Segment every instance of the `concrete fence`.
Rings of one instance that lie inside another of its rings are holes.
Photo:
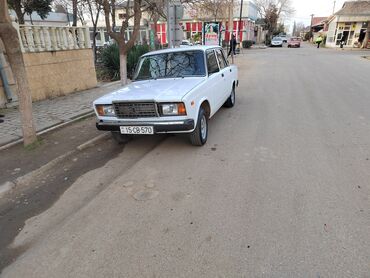
[[[56,97],[91,88],[97,86],[96,74],[90,40],[90,36],[88,27],[51,26],[41,26],[19,25],[14,21],[13,26],[17,29],[23,53],[32,99],[35,101]],[[7,55],[0,38],[0,59],[2,71],[2,75],[0,79],[0,108],[3,107],[11,106],[17,103],[17,88],[13,74],[9,65]],[[11,95],[5,93],[3,81],[1,80],[6,77],[6,82],[11,91]]]
[[[15,22],[14,25],[18,30],[20,40],[22,43],[22,52],[34,52],[57,51],[65,50],[82,49],[91,48],[89,29],[88,27],[75,27],[63,26],[59,27],[53,26],[41,26],[21,25],[17,25]]]

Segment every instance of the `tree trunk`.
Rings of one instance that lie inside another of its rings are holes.
[[[94,57],[94,64],[96,65],[97,60],[97,56],[96,41],[97,31],[96,33],[97,29],[97,26],[95,26],[97,25],[93,26],[93,43],[92,45]]]
[[[0,0],[0,36],[4,44],[6,53],[8,57],[10,66],[17,83],[18,88],[19,108],[21,119],[24,145],[28,145],[33,143],[37,140],[32,112],[32,103],[25,65],[23,56],[21,49],[17,31],[12,25],[11,19],[8,14],[8,9],[6,0]]]
[[[123,86],[127,84],[128,83],[127,76],[127,53],[125,49],[121,47],[120,48],[120,75],[121,85]]]
[[[72,5],[73,21],[72,26],[77,26],[77,22],[78,18],[77,13],[78,15],[77,6],[77,0],[72,0]]]
[[[361,48],[367,48],[368,46],[368,42],[370,38],[369,36],[370,32],[370,22],[368,22],[368,25],[364,40]]]
[[[115,31],[116,27],[116,19],[115,12],[116,14],[115,0],[111,0],[111,7],[112,13],[111,11],[112,23],[112,30]]]
[[[18,24],[22,24],[23,26],[24,22],[24,13],[22,12],[21,3],[20,1],[14,1],[14,9],[18,19]]]

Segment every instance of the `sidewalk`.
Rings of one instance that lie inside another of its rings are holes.
[[[119,81],[102,84],[95,88],[52,99],[45,100],[33,103],[33,114],[37,132],[50,128],[57,125],[65,123],[84,115],[92,112],[92,102],[97,98],[107,93],[120,87]],[[22,138],[22,134],[20,116],[18,108],[10,108],[6,109],[0,109],[0,114],[4,114],[4,122],[0,124],[0,147],[18,140]]]

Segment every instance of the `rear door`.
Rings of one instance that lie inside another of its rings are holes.
[[[219,49],[216,49],[216,54],[220,67],[221,77],[222,75],[223,81],[223,97],[221,101],[225,102],[226,100],[230,95],[232,87],[232,69],[229,64],[223,51],[220,47]]]
[[[206,89],[207,93],[206,93],[211,105],[211,111],[215,112],[219,109],[221,100],[223,96],[223,90],[224,82],[219,66],[214,49],[206,50],[207,69],[208,73],[207,87]]]

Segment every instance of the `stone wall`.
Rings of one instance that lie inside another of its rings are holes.
[[[68,94],[79,91],[95,87],[97,84],[95,69],[93,59],[93,54],[91,49],[82,49],[78,50],[72,50],[51,52],[29,53],[24,54],[27,73],[33,100],[40,100]]]
[[[94,66],[92,49],[86,49],[71,50],[59,51],[53,51],[33,53],[23,53],[31,92],[33,101],[41,100],[58,96],[65,95],[75,92],[91,88],[97,85],[96,75]],[[7,77],[13,93],[16,94],[16,88],[13,76],[8,65],[6,65]],[[0,107],[4,107],[6,103],[6,97],[0,80]]]

